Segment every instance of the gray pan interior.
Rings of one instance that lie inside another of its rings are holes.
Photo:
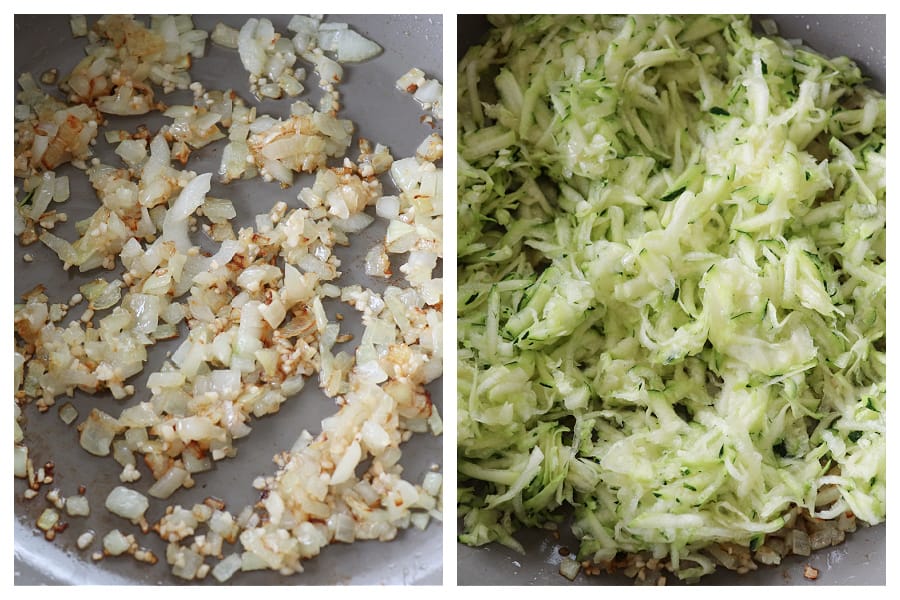
[[[703,579],[705,585],[884,585],[886,573],[886,528],[883,524],[872,528],[862,528],[849,536],[844,544],[816,552],[809,558],[794,556],[785,559],[779,567],[763,568],[742,577],[723,570]],[[457,543],[458,563],[458,581],[460,585],[565,585],[570,583],[558,573],[562,548],[577,550],[576,539],[563,534],[558,538],[541,530],[521,531],[516,537],[528,551],[523,556],[497,543],[476,549]],[[805,44],[826,55],[846,55],[856,60],[870,78],[874,88],[884,91],[886,76],[886,21],[884,15],[761,15],[775,20],[783,37],[802,39]],[[482,40],[489,26],[483,15],[460,15],[458,23],[458,53],[461,58],[467,48]],[[631,581],[622,576],[587,577],[580,573],[572,585],[630,585]],[[819,578],[814,582],[803,578],[803,568],[807,563],[819,569]]]
[[[46,504],[47,485],[33,501],[23,501],[24,481],[15,480],[15,584],[181,584],[165,563],[165,547],[156,534],[138,535],[139,543],[152,549],[162,561],[153,567],[122,556],[94,562],[90,552],[100,549],[100,537],[115,527],[129,533],[131,525],[103,509],[103,499],[118,482],[119,465],[110,457],[94,458],[79,448],[75,427],[95,405],[116,416],[122,408],[147,399],[146,378],[177,345],[160,344],[152,348],[144,373],[135,377],[136,395],[119,403],[108,394],[89,395],[78,393],[72,400],[80,416],[70,427],[61,423],[55,406],[42,416],[30,405],[26,411],[26,434],[36,465],[52,459],[56,466],[55,486],[66,496],[75,494],[79,485],[86,485],[91,504],[90,518],[64,516],[70,527],[49,544],[33,525]],[[432,77],[442,78],[442,20],[440,15],[328,15],[326,21],[345,22],[385,48],[380,56],[363,64],[345,66],[341,116],[356,122],[356,134],[389,147],[396,158],[408,156],[433,129],[419,121],[424,112],[411,97],[394,89],[396,79],[416,65]],[[284,577],[270,571],[238,573],[228,584],[241,585],[436,584],[442,583],[441,524],[433,519],[426,530],[406,529],[392,543],[366,542],[328,546],[319,556],[304,563],[305,573]],[[272,455],[289,448],[303,429],[318,433],[321,419],[336,411],[334,402],[319,391],[315,375],[302,392],[287,401],[278,414],[254,420],[252,434],[236,442],[238,457],[218,462],[212,471],[198,475],[194,489],[181,489],[166,502],[152,500],[147,516],[151,523],[161,517],[166,504],[192,505],[210,495],[223,499],[234,513],[259,498],[251,483],[254,477],[273,472]],[[73,39],[66,16],[17,16],[15,20],[15,72],[29,71],[37,78],[46,70],[55,66],[63,76],[84,56],[85,38]],[[80,284],[103,273],[64,273],[57,257],[40,243],[24,248],[14,243],[15,300],[39,283],[45,285],[51,302],[67,302]],[[207,43],[207,57],[195,60],[191,75],[208,89],[234,89],[246,102],[256,102],[259,113],[287,116],[291,100],[257,102],[249,95],[247,77],[236,52]],[[211,195],[233,199],[238,215],[236,225],[250,225],[254,215],[266,212],[279,199],[298,207],[297,192],[312,183],[312,176],[300,177],[289,190],[257,179],[221,185],[214,179]],[[363,256],[384,229],[379,219],[348,246],[337,250],[344,274],[339,285],[354,283],[380,290],[385,285],[364,274]],[[409,481],[419,482],[432,465],[442,463],[442,439],[423,433],[404,445],[404,474]],[[70,218],[58,235],[73,241],[75,221],[91,214],[99,203],[80,171],[68,166],[57,171],[70,176],[72,198],[63,206]],[[197,152],[186,167],[199,173],[217,170],[224,139]],[[236,15],[198,15],[194,24],[209,31],[220,20],[239,28],[248,18]],[[145,122],[153,132],[163,119],[148,116],[111,120],[111,127],[131,130]],[[346,330],[358,335],[361,331],[350,306],[334,304],[326,307],[333,319],[335,311],[347,315]],[[74,541],[87,528],[99,534],[90,549],[79,552]],[[305,65],[309,73],[303,98],[316,105],[319,94],[310,65]],[[100,134],[95,151],[106,163],[119,164]],[[190,103],[190,94],[161,96],[167,104]],[[278,31],[291,35],[286,29],[289,16],[270,16]],[[153,480],[145,469],[135,488],[145,492]],[[429,386],[433,401],[441,407],[440,380]],[[385,193],[395,193],[392,182],[385,176]],[[34,263],[23,263],[24,252],[34,255]],[[69,313],[79,317],[84,305]],[[216,583],[209,576],[201,584]],[[349,155],[355,156],[355,141]]]

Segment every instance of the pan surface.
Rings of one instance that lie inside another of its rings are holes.
[[[110,457],[92,457],[80,448],[75,427],[95,405],[115,415],[122,409],[147,398],[146,378],[176,346],[161,344],[151,348],[144,372],[132,379],[138,393],[122,402],[107,394],[78,394],[71,400],[80,417],[69,427],[57,417],[57,405],[41,416],[31,405],[26,410],[25,432],[35,464],[50,460],[56,464],[54,484],[66,496],[74,494],[79,485],[86,485],[91,507],[90,518],[67,518],[70,527],[50,544],[35,527],[36,519],[46,505],[47,485],[34,500],[23,501],[24,481],[15,480],[15,584],[183,584],[165,563],[165,546],[156,534],[142,535],[102,507],[106,494],[118,483],[119,465]],[[413,155],[420,142],[434,130],[419,119],[425,112],[410,96],[395,90],[395,81],[412,67],[420,67],[430,77],[442,78],[442,24],[441,15],[327,15],[324,22],[347,23],[358,32],[380,44],[385,51],[370,61],[345,66],[339,116],[356,123],[350,155],[354,156],[357,136],[388,146],[395,159]],[[305,572],[286,577],[271,571],[239,572],[227,583],[235,585],[436,584],[442,583],[441,524],[433,519],[425,530],[405,529],[390,544],[368,541],[327,546],[318,557],[304,562]],[[157,521],[168,503],[191,506],[209,496],[223,498],[232,514],[259,499],[259,492],[250,485],[255,477],[274,473],[273,455],[290,448],[302,430],[318,433],[320,420],[336,411],[336,404],[319,390],[315,374],[301,392],[284,403],[279,413],[252,421],[253,433],[237,441],[238,456],[217,463],[212,471],[197,475],[194,489],[181,489],[166,501],[151,500],[147,521]],[[15,73],[31,72],[36,79],[52,66],[63,76],[84,56],[85,38],[72,38],[67,15],[15,16]],[[45,284],[51,302],[66,302],[82,283],[104,274],[96,271],[83,275],[62,271],[59,259],[40,243],[24,248],[16,241],[14,254],[15,300],[38,284]],[[257,102],[249,92],[247,77],[236,52],[207,42],[207,56],[195,60],[190,74],[208,90],[232,89],[261,114],[287,117],[292,99]],[[252,225],[254,215],[267,212],[278,200],[296,208],[299,189],[312,184],[313,176],[297,177],[293,186],[282,190],[277,183],[264,183],[258,178],[222,186],[214,175],[210,195],[232,199],[237,211],[234,227]],[[337,284],[384,289],[364,272],[364,254],[386,229],[380,218],[347,247],[336,249],[344,274]],[[162,560],[154,568],[126,556],[91,561],[90,554],[100,548],[100,537],[115,527],[134,534]],[[442,438],[420,433],[403,446],[404,479],[416,483],[441,460]],[[72,194],[64,209],[70,217],[58,236],[74,240],[74,222],[91,214],[97,207],[96,197],[81,172],[68,165],[57,170],[58,175],[70,175]],[[198,173],[216,172],[224,143],[218,142],[196,152],[186,167]],[[195,27],[210,31],[219,20],[239,29],[248,17],[237,15],[195,15]],[[154,132],[165,120],[149,116],[110,120],[110,128],[131,130],[144,123]],[[320,94],[310,65],[297,61],[310,72],[302,98],[315,106]],[[336,311],[347,315],[346,329],[359,339],[360,323],[351,323],[355,311],[336,305],[325,306],[332,320]],[[74,541],[87,528],[97,532],[97,539],[87,551],[78,550]],[[105,163],[119,164],[100,134],[94,151]],[[159,97],[168,104],[191,104],[191,93],[177,93]],[[269,16],[278,31],[287,34],[288,15]],[[428,387],[435,404],[441,408],[440,379]],[[146,470],[134,487],[145,493],[153,479]],[[389,177],[383,176],[384,194],[397,192]],[[26,251],[34,257],[31,263],[22,262]],[[216,584],[210,576],[198,584]]]

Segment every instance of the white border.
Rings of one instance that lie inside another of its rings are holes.
[[[442,13],[444,17],[445,160],[444,197],[445,216],[444,245],[445,315],[452,315],[445,320],[444,419],[444,589],[400,588],[349,588],[337,591],[339,597],[349,594],[363,598],[406,597],[436,594],[438,598],[456,597],[456,555],[455,498],[456,474],[455,465],[456,403],[449,399],[455,398],[456,360],[456,273],[454,260],[456,248],[455,186],[456,124],[456,14],[491,12],[498,13],[540,13],[552,8],[565,12],[593,12],[605,6],[580,1],[548,6],[547,2],[496,0],[490,3],[467,0],[421,3],[387,1],[376,4],[350,0],[313,8],[299,7],[296,3],[268,2],[253,6],[261,11],[290,13],[300,10],[325,10],[334,8],[334,12]],[[788,3],[770,1],[724,3],[720,1],[702,0],[682,3],[678,6],[658,0],[635,0],[626,4],[629,12],[718,12],[724,9],[760,13],[817,13],[830,12],[883,13],[888,15],[887,63],[892,69],[899,54],[896,38],[900,21],[888,2],[857,1],[851,5],[805,0]],[[94,13],[141,10],[141,5],[103,0],[99,2],[45,2],[38,4],[17,5],[18,12],[57,13],[79,12]],[[7,542],[1,545],[0,564],[5,565],[0,582],[10,595],[36,592],[12,586],[12,520],[7,517],[0,526],[0,538]],[[821,598],[861,594],[887,597],[888,590],[900,586],[900,574],[889,568],[886,588],[829,588],[805,589]],[[5,82],[13,81],[12,55],[13,11],[10,7],[0,14],[5,50],[0,74]],[[3,347],[0,389],[11,389],[12,337],[11,319],[0,320],[0,338],[8,341]],[[900,505],[892,500],[900,496],[900,487],[896,484],[898,456],[895,450],[900,444],[888,441],[888,487],[889,509]],[[466,588],[465,593],[480,597],[485,593],[534,597],[546,595],[544,588]],[[220,2],[191,3],[189,7],[198,13],[234,12],[242,4]],[[12,121],[6,112],[4,142],[0,148],[0,161],[10,169],[12,164]],[[889,122],[898,113],[897,79],[892,76],[887,78]],[[108,593],[122,594],[122,588],[61,589],[64,594],[104,596]],[[892,342],[889,357],[888,389],[891,397],[898,381],[896,374],[899,366]],[[6,293],[0,293],[0,314],[11,315],[13,303],[11,281],[6,277]],[[900,553],[897,538],[898,527],[888,527],[888,558],[896,561]],[[152,4],[155,12],[178,12],[185,9],[185,3],[166,0]],[[562,587],[558,590],[568,596],[583,597],[605,593],[593,588]],[[888,264],[889,299],[894,299],[893,282],[900,281],[900,268],[893,261]],[[900,208],[888,208],[888,227],[890,232],[900,231]],[[13,515],[13,498],[8,489],[0,498],[1,514]],[[695,587],[688,590],[691,596],[722,595],[723,589]],[[12,243],[11,219],[0,219],[0,238]],[[141,597],[159,594],[156,590],[134,586],[126,592]],[[889,338],[896,341],[898,319],[888,313]],[[898,172],[889,168],[888,189],[895,190],[900,182]],[[265,588],[272,595],[305,593],[291,588]],[[797,595],[795,588],[770,588],[766,594]],[[641,588],[629,588],[629,594],[644,595],[666,593]],[[7,483],[11,480],[12,462],[7,458],[2,476]],[[165,594],[194,593],[190,587],[166,589]],[[888,254],[897,257],[897,243],[889,236]],[[215,595],[231,596],[233,588],[216,588]],[[11,435],[12,427],[2,429],[2,440]],[[12,254],[6,251],[7,274],[11,266]],[[316,590],[311,593],[331,594],[335,591]],[[616,4],[610,9],[627,8]]]

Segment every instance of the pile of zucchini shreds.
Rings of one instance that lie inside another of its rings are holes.
[[[872,525],[885,520],[885,253],[885,98],[867,87],[858,67],[846,58],[828,59],[782,39],[755,35],[748,16],[499,16],[485,45],[472,48],[459,65],[458,468],[462,541],[475,546],[494,541],[522,550],[513,534],[523,526],[546,526],[572,513],[571,528],[581,543],[577,559],[608,567],[627,564],[622,556],[652,558],[682,579],[695,579],[724,564],[722,548],[743,548],[761,562],[777,562],[804,536],[828,524],[858,519]],[[829,542],[843,540],[844,524]]]

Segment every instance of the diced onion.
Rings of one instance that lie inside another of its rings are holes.
[[[112,556],[118,556],[129,550],[131,543],[118,529],[114,529],[104,536],[102,541],[105,552]]]
[[[47,508],[43,510],[36,523],[38,528],[44,531],[48,531],[54,528],[54,527],[59,521],[60,516],[58,511],[52,508]]]
[[[28,447],[20,445],[15,445],[14,450],[14,473],[15,477],[24,478],[27,476],[27,469],[26,467],[28,459]]]
[[[235,573],[241,569],[242,562],[240,555],[236,553],[232,553],[219,562],[212,570],[212,575],[221,583],[223,583],[231,578]]]
[[[60,418],[64,423],[68,425],[72,423],[78,416],[78,412],[75,408],[69,401],[60,406],[59,413],[58,413]]]
[[[251,433],[250,421],[275,412],[317,372],[323,391],[341,407],[323,422],[321,435],[302,433],[291,449],[278,455],[278,472],[253,483],[267,494],[234,517],[214,498],[189,510],[171,505],[153,528],[168,544],[165,556],[177,578],[229,580],[238,570],[271,569],[290,575],[329,543],[394,538],[400,528],[423,528],[440,515],[438,477],[421,489],[401,478],[401,442],[441,421],[423,386],[440,372],[440,302],[431,276],[441,254],[434,234],[440,227],[439,176],[435,174],[437,136],[420,144],[420,157],[399,164],[406,185],[397,196],[384,197],[380,178],[395,162],[386,146],[360,139],[357,163],[346,155],[356,127],[338,116],[344,63],[367,60],[382,49],[342,23],[323,23],[321,15],[295,16],[289,24],[294,40],[278,32],[268,19],[250,19],[239,31],[219,23],[210,35],[216,45],[236,49],[257,98],[302,94],[307,68],[294,68],[298,56],[313,64],[323,93],[317,110],[304,99],[293,103],[286,119],[259,114],[230,90],[207,90],[188,73],[191,61],[204,55],[207,32],[194,29],[190,16],[151,16],[149,29],[132,17],[113,15],[98,18],[88,32],[85,19],[72,18],[73,33],[89,35],[87,56],[63,82],[71,107],[46,96],[31,76],[20,77],[16,101],[17,137],[35,141],[17,148],[16,176],[26,177],[27,198],[16,205],[16,230],[26,238],[33,233],[68,265],[83,271],[124,268],[123,276],[83,279],[78,300],[53,305],[39,288],[16,307],[16,391],[44,409],[65,393],[105,391],[117,401],[132,396],[153,344],[186,333],[146,383],[150,395],[117,410],[118,419],[95,407],[78,427],[80,445],[90,454],[113,457],[122,468],[119,485],[107,494],[105,508],[147,530],[150,499],[131,486],[147,471],[155,478],[146,493],[160,500],[194,484],[193,476],[236,454],[235,440]],[[299,191],[299,209],[280,202],[239,229],[232,222],[238,211],[231,201],[209,196],[213,175],[182,170],[195,150],[227,136],[219,172],[224,181],[259,176],[290,186],[298,172],[315,174],[315,183]],[[377,240],[367,270],[382,277],[390,276],[390,252],[411,254],[384,293],[341,286],[342,257],[335,250],[375,223],[375,215],[388,220],[389,240]],[[92,215],[74,224],[75,242],[48,232],[66,217],[49,209],[70,196],[69,181],[51,169],[69,160],[82,169],[101,203]],[[169,120],[157,133],[106,130],[104,139],[115,148],[117,166],[88,159],[103,116],[99,112],[136,116],[159,110]],[[104,554],[153,563],[157,558],[120,530],[112,530],[102,538]],[[332,303],[347,301],[360,312],[366,327],[355,353],[342,344],[354,339],[333,316]],[[35,480],[17,405],[14,474]],[[47,498],[74,518],[91,513],[83,493],[62,500],[55,491]],[[162,105],[154,85],[166,92],[191,87],[194,103]],[[222,555],[224,541],[244,546],[212,566],[204,557]],[[78,414],[68,401],[58,413],[69,424]],[[88,307],[70,323],[65,317],[84,298]],[[93,543],[92,533],[79,536],[79,549]],[[52,530],[53,513],[45,512],[40,524]]]
[[[238,39],[239,31],[220,22],[215,25],[210,38],[214,43],[227,48],[236,49],[238,48]]]
[[[564,557],[560,563],[559,568],[559,573],[570,581],[574,581],[580,570],[581,566],[580,562],[571,558]]]
[[[105,503],[106,508],[112,513],[127,519],[135,523],[142,519],[144,514],[149,507],[149,501],[143,494],[127,487],[117,486],[108,494]]]
[[[66,511],[69,516],[88,516],[90,513],[90,508],[88,498],[82,495],[74,495],[66,498],[66,502],[65,507]]]
[[[179,467],[173,466],[152,485],[148,490],[148,494],[156,498],[164,499],[169,497],[183,485],[190,475],[187,470]]]

